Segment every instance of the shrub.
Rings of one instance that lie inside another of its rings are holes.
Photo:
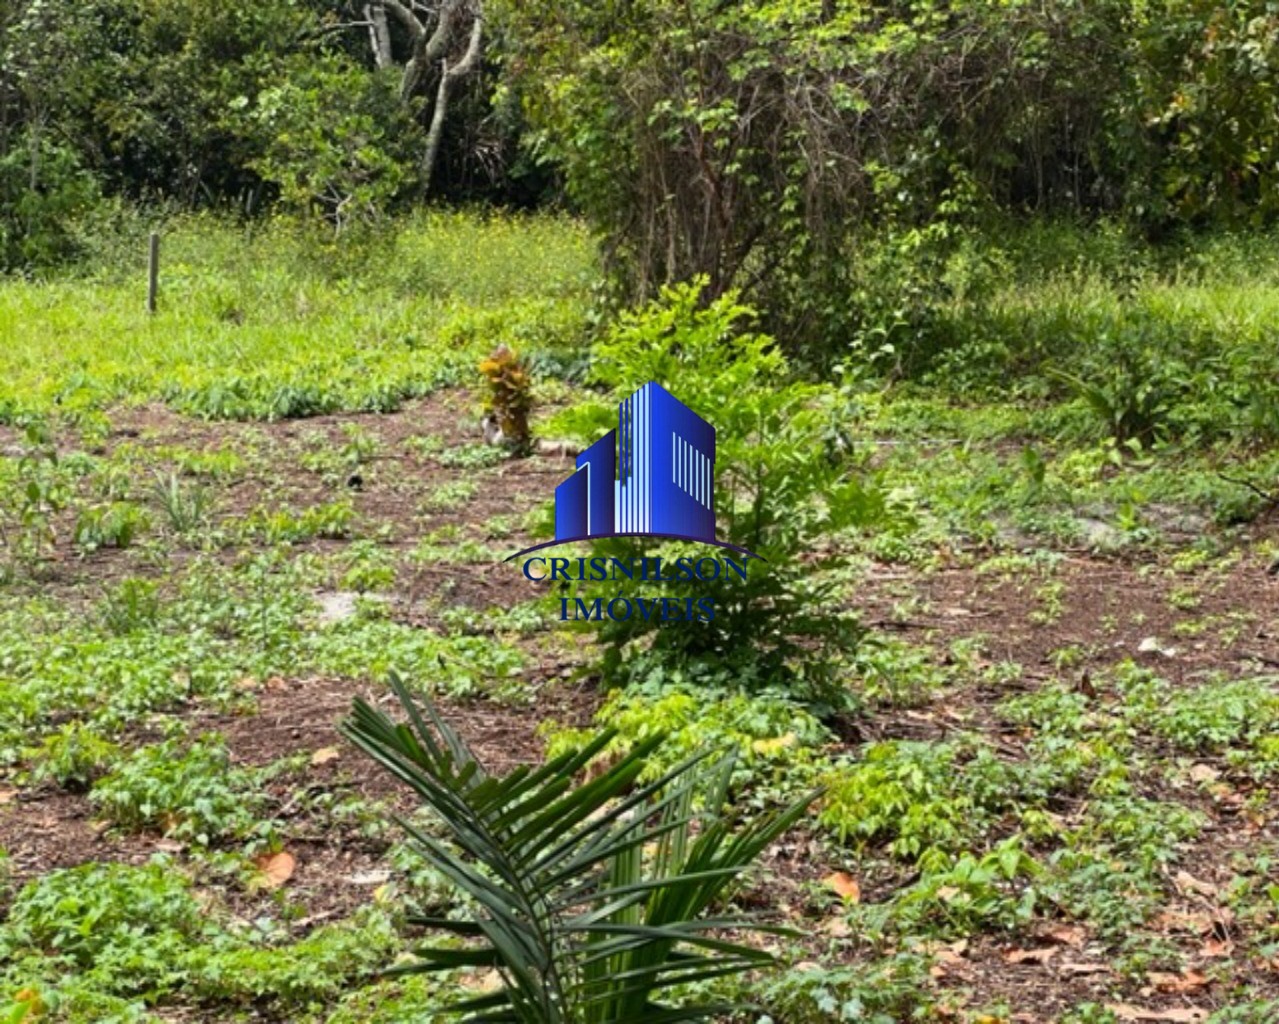
[[[84,167],[76,152],[49,133],[32,126],[0,146],[0,270],[47,267],[75,255],[74,221],[98,201],[100,194],[98,183]]]
[[[454,880],[478,904],[473,918],[425,918],[418,922],[472,942],[419,949],[417,971],[471,967],[496,969],[503,987],[453,1006],[453,1011],[482,1011],[529,1024],[570,1020],[589,1022],[689,1021],[705,1019],[713,1010],[687,1002],[677,1007],[657,1002],[669,989],[696,979],[740,972],[771,960],[762,950],[720,937],[747,922],[723,917],[705,921],[701,916],[766,846],[802,816],[812,795],[735,830],[723,813],[733,759],[700,754],[650,784],[638,784],[648,759],[662,744],[660,736],[640,743],[589,781],[575,786],[574,779],[614,738],[607,731],[576,752],[555,756],[539,768],[520,767],[503,776],[491,776],[430,705],[419,712],[401,682],[393,684],[412,724],[398,725],[360,699],[342,731],[395,777],[408,784],[438,818],[448,837],[443,841],[406,825],[424,859]],[[697,792],[705,795],[704,812],[691,809]]]
[[[492,419],[497,438],[509,446],[518,454],[527,453],[531,443],[529,416],[532,404],[532,379],[526,363],[508,346],[502,344],[487,358],[480,363],[479,368],[488,385],[488,394],[486,404],[487,416]]]
[[[35,949],[70,958],[82,970],[102,965],[105,960],[136,971],[128,983],[141,988],[173,968],[165,960],[201,931],[204,916],[184,877],[169,862],[156,862],[139,867],[116,864],[89,864],[53,871],[28,884],[16,898],[3,929],[3,950],[11,955],[24,949]]]
[[[826,728],[802,704],[777,696],[670,689],[653,696],[652,685],[615,693],[598,712],[597,722],[616,733],[615,746],[605,753],[607,757],[658,734],[667,737],[661,751],[650,758],[645,777],[654,779],[703,748],[735,750],[738,758],[733,785],[774,780],[794,790],[811,784],[815,775],[813,750],[831,738]],[[550,731],[548,753],[580,748],[593,738],[593,733],[585,730]]]
[[[35,781],[51,780],[61,787],[69,789],[85,789],[119,757],[119,748],[90,727],[82,723],[71,722],[49,736],[30,755],[33,763],[32,776]]]
[[[960,850],[978,838],[997,816],[1011,809],[1025,784],[1013,767],[999,760],[987,746],[965,742],[935,743],[888,741],[868,746],[863,761],[836,769],[829,778],[829,792],[821,812],[821,823],[836,832],[841,841],[887,842],[889,852],[902,859],[917,860],[932,852]]]
[[[625,682],[661,672],[702,682],[757,687],[781,681],[803,685],[813,695],[829,687],[832,656],[855,645],[862,633],[852,618],[838,609],[831,585],[822,583],[821,569],[833,558],[823,540],[848,525],[873,523],[883,512],[883,498],[852,464],[848,449],[853,408],[838,389],[797,380],[772,338],[745,329],[752,312],[729,295],[702,306],[702,281],[667,288],[658,302],[622,316],[610,335],[592,350],[592,375],[613,401],[592,400],[563,415],[556,426],[589,443],[616,424],[617,403],[649,380],[669,387],[686,405],[711,419],[718,433],[714,503],[721,539],[748,549],[766,560],[749,562],[748,578],[667,585],[668,595],[713,598],[716,618],[696,626],[634,616],[624,622],[604,622],[605,674],[613,682]],[[639,558],[642,549],[634,540],[597,541],[595,554]]]
[[[68,476],[60,461],[52,433],[44,420],[33,419],[24,426],[21,455],[17,459],[0,462],[0,543],[6,562],[0,566],[0,576],[11,577],[23,568],[31,569],[54,545],[53,515],[66,506],[70,495]]]
[[[90,552],[102,548],[128,548],[149,523],[144,512],[136,506],[125,502],[115,502],[108,505],[96,506],[83,509],[78,513],[74,533],[74,543],[83,551]]]
[[[231,766],[227,751],[217,734],[209,734],[184,749],[174,740],[138,749],[118,763],[113,771],[94,785],[89,798],[113,823],[130,830],[160,828],[166,835],[206,845],[221,837],[244,834],[254,826],[261,801],[253,772]]]
[[[156,624],[160,613],[160,604],[157,585],[152,581],[135,578],[126,578],[104,596],[100,605],[100,612],[103,625],[110,633],[122,636],[152,627]]]

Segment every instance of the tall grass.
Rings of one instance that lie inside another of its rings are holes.
[[[102,408],[116,402],[165,400],[181,410],[209,417],[277,417],[340,409],[384,409],[447,380],[480,351],[506,339],[523,348],[563,344],[580,332],[595,261],[589,239],[576,223],[559,217],[515,218],[458,213],[423,215],[376,232],[333,240],[295,221],[279,220],[246,227],[205,215],[172,219],[163,232],[160,308],[153,317],[144,312],[145,258],[138,231],[100,238],[73,277],[0,283],[0,414],[8,418],[57,406],[69,412]]]

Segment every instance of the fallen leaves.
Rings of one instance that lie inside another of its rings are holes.
[[[933,942],[924,943],[920,946],[921,951],[932,956],[935,961],[930,968],[930,976],[936,979],[944,977],[953,969],[966,963],[964,955],[968,947],[968,940],[962,939],[951,943]]]
[[[1208,882],[1203,881],[1195,877],[1184,870],[1178,870],[1174,880],[1179,889],[1185,892],[1189,891],[1212,899],[1219,895],[1218,887]]]
[[[260,874],[256,880],[258,887],[273,889],[280,887],[287,883],[292,876],[296,866],[296,860],[293,855],[284,850],[273,854],[265,854],[255,858],[254,863]]]
[[[1004,955],[1004,960],[1010,964],[1032,963],[1041,965],[1045,964],[1058,953],[1058,948],[1053,946],[1036,949],[1015,949],[1007,951]]]
[[[1048,929],[1046,933],[1047,937],[1060,944],[1075,947],[1079,947],[1083,945],[1087,937],[1087,929],[1081,925],[1059,925]]]
[[[1065,976],[1074,977],[1111,973],[1111,969],[1106,964],[1095,962],[1063,962],[1059,968],[1059,973]]]
[[[1161,992],[1174,993],[1184,993],[1197,991],[1208,986],[1211,981],[1199,971],[1189,970],[1182,975],[1160,972],[1152,972],[1147,975],[1147,980],[1154,989]]]
[[[1200,762],[1191,766],[1188,773],[1190,780],[1197,783],[1204,784],[1216,782],[1220,777],[1221,772],[1211,765]]]
[[[317,749],[311,756],[310,763],[313,766],[320,766],[340,758],[340,751],[334,747],[325,747]]]
[[[1209,1011],[1195,1007],[1175,1007],[1162,1010],[1148,1009],[1124,1003],[1118,1004],[1107,1004],[1107,1008],[1121,1021],[1142,1022],[1168,1022],[1168,1024],[1197,1024],[1208,1019]]]
[[[823,885],[832,890],[844,900],[849,903],[859,903],[861,893],[859,884],[856,879],[844,872],[834,872],[823,879]]]

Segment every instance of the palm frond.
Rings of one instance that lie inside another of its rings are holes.
[[[342,727],[345,736],[419,796],[442,825],[446,840],[401,821],[425,860],[475,900],[480,910],[472,922],[423,916],[412,923],[462,938],[468,945],[424,948],[402,972],[487,968],[498,970],[504,988],[448,1007],[468,1020],[533,1024],[628,1024],[703,1020],[725,1008],[659,1006],[655,994],[768,963],[768,953],[725,937],[744,930],[772,931],[744,918],[703,916],[745,867],[799,818],[816,794],[736,828],[723,816],[734,759],[708,752],[695,755],[649,783],[639,781],[664,739],[659,736],[641,742],[585,783],[579,776],[615,737],[606,729],[580,749],[500,776],[489,774],[465,742],[427,701],[419,707],[401,679],[391,681],[409,721],[400,724],[360,699]]]

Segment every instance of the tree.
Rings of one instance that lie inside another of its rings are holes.
[[[394,65],[393,37],[388,20],[388,15],[400,26],[407,39],[399,89],[401,102],[408,105],[424,93],[431,94],[429,125],[420,166],[423,193],[429,192],[440,149],[451,96],[457,85],[479,67],[483,50],[484,20],[481,0],[437,0],[433,4],[417,0],[376,0],[364,7],[375,64],[381,69]]]

